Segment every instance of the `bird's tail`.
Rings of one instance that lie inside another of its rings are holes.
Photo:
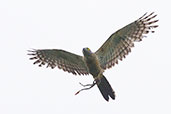
[[[115,97],[115,93],[112,88],[108,81],[107,80],[104,75],[103,75],[100,82],[99,81],[99,85],[98,83],[97,85],[102,95],[107,102],[109,99],[109,95],[114,101]]]

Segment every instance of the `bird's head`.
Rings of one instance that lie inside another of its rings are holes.
[[[83,48],[83,52],[84,56],[89,56],[93,53],[92,52],[89,48],[85,47],[87,48]]]

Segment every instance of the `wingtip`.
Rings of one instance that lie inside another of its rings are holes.
[[[149,15],[147,11],[143,16],[142,16],[137,20],[146,19],[155,13],[156,12],[151,12]],[[153,18],[157,16],[157,15],[156,13],[153,17]],[[147,16],[147,14],[148,14],[148,15]]]
[[[143,17],[147,15],[147,12],[143,14],[138,20],[142,19]]]

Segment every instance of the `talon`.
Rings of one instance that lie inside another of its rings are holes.
[[[101,80],[102,79],[97,78],[92,82],[98,85],[99,83],[100,85]]]

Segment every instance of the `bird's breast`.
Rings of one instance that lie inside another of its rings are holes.
[[[91,55],[93,56],[84,57],[85,59],[86,64],[89,70],[90,74],[94,75],[92,76],[94,77],[98,76],[99,72],[102,70],[100,66],[99,60],[97,58],[95,54]]]

